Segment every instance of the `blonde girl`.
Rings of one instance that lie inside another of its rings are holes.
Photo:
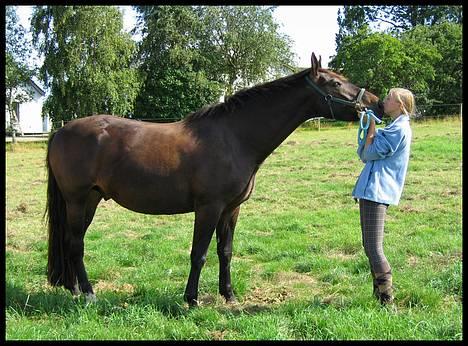
[[[357,181],[352,193],[353,197],[359,201],[362,238],[362,243],[370,264],[370,268],[373,279],[374,295],[383,305],[393,302],[393,291],[391,267],[383,252],[384,226],[385,218],[388,206],[398,204],[402,193],[409,161],[412,132],[410,125],[410,116],[414,114],[415,108],[414,96],[409,90],[401,88],[392,88],[384,100],[384,113],[392,118],[392,122],[383,129],[375,129],[375,122],[372,118],[367,134],[366,140],[358,145],[357,153],[365,165]]]

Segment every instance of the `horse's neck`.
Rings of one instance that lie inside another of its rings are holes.
[[[314,96],[307,88],[296,87],[302,82],[299,80],[290,82],[291,86],[268,91],[268,95],[260,96],[248,100],[242,108],[226,118],[229,123],[230,130],[234,132],[236,136],[249,156],[252,156],[257,163],[261,163],[302,123],[308,118],[307,109]]]

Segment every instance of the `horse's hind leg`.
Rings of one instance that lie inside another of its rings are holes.
[[[87,199],[86,204],[85,225],[85,233],[92,221],[97,207],[99,203],[102,199],[103,198],[100,192],[96,190],[92,189]]]
[[[85,233],[93,218],[97,206],[102,197],[98,192],[93,190],[87,198],[85,203],[79,202],[67,202],[67,219],[69,228],[65,238],[66,250],[68,254],[68,258],[73,275],[76,276],[74,287],[69,290],[75,295],[79,294],[79,291],[84,292],[87,300],[95,301],[95,296],[92,287],[88,279],[83,260],[84,254],[84,239]]]
[[[233,235],[240,209],[240,205],[238,207],[228,212],[223,213],[219,221],[216,229],[217,241],[217,252],[219,260],[219,293],[224,296],[227,302],[234,302],[235,300],[231,284],[230,266],[232,255],[232,249]]]

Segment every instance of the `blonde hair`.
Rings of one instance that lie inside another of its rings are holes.
[[[400,103],[402,111],[405,114],[411,116],[415,114],[415,101],[413,93],[410,90],[402,88],[394,88],[390,89],[389,94],[393,94],[396,98],[396,100]]]

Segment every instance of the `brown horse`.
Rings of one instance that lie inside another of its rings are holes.
[[[200,272],[206,260],[207,250],[215,229],[219,262],[219,292],[228,301],[235,300],[231,284],[230,269],[233,235],[241,204],[249,198],[253,190],[255,175],[263,161],[304,121],[316,115],[347,121],[358,121],[356,108],[367,107],[381,116],[383,111],[382,104],[376,96],[352,84],[345,77],[322,67],[313,53],[310,68],[292,75],[239,92],[226,101],[191,114],[181,121],[169,124],[153,124],[106,115],[96,115],[72,121],[52,135],[48,144],[47,160],[48,172],[48,197],[47,206],[49,230],[48,277],[50,284],[67,288],[76,296],[82,291],[88,299],[95,299],[92,287],[88,280],[83,260],[85,232],[92,221],[97,206],[102,199],[112,199],[122,206],[136,212],[148,214],[171,214],[195,212],[195,217],[190,272],[184,298],[191,305],[196,305]]]

